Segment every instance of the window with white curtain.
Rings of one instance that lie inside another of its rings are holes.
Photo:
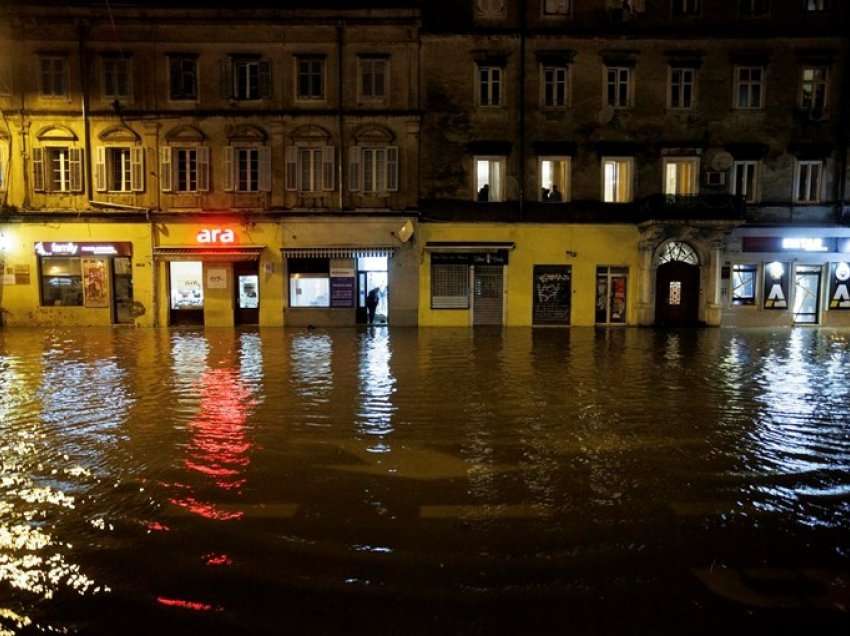
[[[626,203],[632,201],[633,191],[632,183],[634,158],[610,158],[606,157],[602,160],[603,194],[603,201],[609,203]]]
[[[667,195],[688,196],[698,194],[699,170],[699,159],[695,158],[666,158],[663,160],[664,174],[664,193]]]

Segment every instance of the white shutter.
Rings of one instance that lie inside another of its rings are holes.
[[[298,189],[299,174],[298,167],[298,148],[295,146],[288,146],[286,149],[286,191],[297,191]]]
[[[102,146],[96,148],[96,157],[94,177],[94,187],[97,192],[102,192],[107,190],[106,177],[106,148]]]
[[[166,192],[172,191],[173,187],[172,148],[169,146],[164,146],[160,148],[160,175],[159,173],[161,191]]]
[[[362,167],[361,160],[361,146],[351,146],[349,149],[349,187],[350,191],[359,191],[362,179],[361,171]]]
[[[224,190],[229,192],[235,190],[236,174],[236,166],[234,162],[234,148],[230,145],[224,146]]]
[[[131,172],[131,190],[135,192],[143,192],[145,188],[144,169],[144,160],[145,150],[144,146],[133,146],[130,150]]]
[[[70,190],[74,192],[79,192],[83,190],[83,156],[81,148],[69,148],[68,157],[69,155],[70,183]]]
[[[197,149],[197,187],[199,192],[207,192],[210,188],[210,150],[208,146],[199,146]]]
[[[398,191],[399,181],[399,154],[397,146],[391,146],[386,148],[386,183],[387,191],[392,192]]]
[[[0,140],[0,191],[8,189],[8,180],[10,172],[9,150],[9,146],[7,142]]]
[[[334,146],[323,146],[321,150],[322,164],[322,189],[326,191],[334,191],[335,156],[335,150]]]
[[[45,192],[45,184],[44,155],[43,148],[39,147],[33,147],[32,152],[32,166],[33,186],[34,192]]]
[[[263,192],[271,192],[272,188],[271,179],[271,157],[270,148],[266,145],[258,147],[259,179],[259,190]]]

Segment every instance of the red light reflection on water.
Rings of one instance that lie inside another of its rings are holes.
[[[228,566],[233,564],[232,559],[228,555],[224,554],[208,554],[203,557],[207,566],[215,567],[216,566]]]
[[[211,611],[214,609],[219,610],[211,605],[206,603],[194,601],[189,601],[181,599],[176,599],[159,596],[161,597],[157,597],[157,602],[168,607],[177,607],[197,611]]]

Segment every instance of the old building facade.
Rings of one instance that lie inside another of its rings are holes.
[[[402,325],[850,325],[850,230],[848,226],[848,10],[839,2],[727,0],[432,0],[428,2],[246,2],[243,6],[176,9],[72,3],[61,8],[12,2],[0,21],[0,135],[3,200],[0,304],[6,324],[183,324],[343,325],[366,321],[366,298],[374,289],[379,319]]]

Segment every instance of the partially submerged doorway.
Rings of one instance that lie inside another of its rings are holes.
[[[356,320],[357,324],[366,324],[387,325],[389,318],[389,301],[388,256],[383,256],[357,257],[357,297]],[[370,307],[374,307],[373,320],[370,321]]]
[[[234,278],[236,282],[234,289],[235,293],[234,304],[235,310],[234,319],[235,325],[259,325],[259,315],[260,297],[258,263],[254,261],[234,262]]]
[[[681,241],[670,241],[659,251],[655,293],[656,298],[655,309],[655,325],[673,327],[691,326],[698,324],[700,286],[700,271],[698,255],[692,247]]]

